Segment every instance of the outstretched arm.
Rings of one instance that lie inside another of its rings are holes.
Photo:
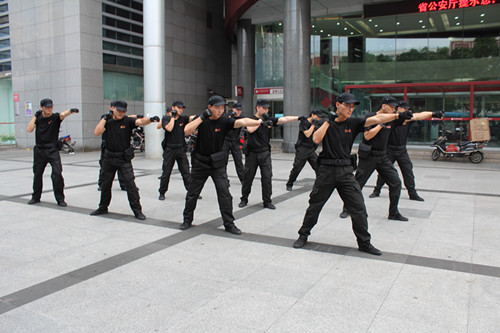
[[[262,122],[261,118],[257,120],[249,118],[243,118],[235,120],[234,127],[234,128],[238,128],[246,126],[249,131],[251,127],[253,130],[251,133],[255,131],[259,127]]]
[[[298,121],[299,116],[286,116],[278,118],[277,125],[288,123],[296,121]]]

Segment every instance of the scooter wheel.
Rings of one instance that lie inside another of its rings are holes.
[[[482,152],[476,151],[477,152],[472,152],[469,157],[471,162],[474,163],[481,163],[483,161],[484,157]]]
[[[439,158],[441,153],[440,152],[438,149],[435,149],[432,153],[432,159],[433,161],[437,161]]]

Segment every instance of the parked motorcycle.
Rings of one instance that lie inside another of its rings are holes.
[[[452,135],[452,132],[448,130],[445,130],[442,136],[437,139],[431,146],[436,148],[432,153],[432,160],[435,161],[439,159],[441,155],[446,159],[451,159],[457,157],[468,157],[472,163],[481,163],[484,158],[484,154],[481,149],[485,146],[483,142],[461,141],[457,143],[457,146],[453,144],[447,145],[448,138]]]
[[[144,131],[143,127],[137,127],[132,130],[132,144],[134,148],[134,150],[139,150],[140,152],[144,152],[145,148],[145,138]]]
[[[198,132],[198,130],[195,130],[194,132],[189,135],[186,135],[185,138],[186,145],[186,149],[188,153],[192,152],[195,146]]]
[[[68,135],[59,138],[59,143],[60,151],[63,151],[69,154],[74,154],[75,152],[74,145],[75,147],[76,141],[71,141],[71,137],[68,133]]]

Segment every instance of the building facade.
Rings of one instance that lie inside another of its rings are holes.
[[[500,146],[500,3],[484,0],[408,1],[361,1],[357,2],[306,0],[166,0],[164,4],[165,40],[165,59],[163,68],[157,68],[165,78],[163,111],[174,99],[185,101],[187,114],[200,113],[206,106],[207,96],[217,94],[243,103],[246,116],[253,113],[256,98],[269,98],[272,103],[271,112],[276,115],[306,115],[314,108],[332,111],[336,95],[347,90],[355,93],[362,102],[355,115],[361,116],[378,108],[381,97],[387,94],[409,101],[416,111],[446,111],[446,119],[422,121],[411,129],[410,143],[428,145],[445,129],[456,130],[458,137],[467,138],[469,118],[489,117],[492,137],[489,146]],[[0,142],[24,148],[34,146],[34,135],[26,133],[26,126],[42,98],[49,97],[54,100],[56,113],[71,107],[81,108],[81,113],[67,119],[61,126],[61,136],[69,134],[77,141],[77,149],[98,149],[101,139],[92,135],[95,125],[113,99],[125,99],[129,104],[129,113],[144,114],[145,97],[144,10],[146,0],[66,0],[24,1],[0,0]],[[283,151],[292,151],[297,134],[297,123],[273,129],[273,138],[283,141]]]

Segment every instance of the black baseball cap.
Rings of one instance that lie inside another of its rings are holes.
[[[411,108],[408,102],[406,101],[402,101],[398,102],[397,106],[400,107],[401,107],[408,110],[411,109]]]
[[[176,101],[175,100],[172,104],[172,108],[173,106],[185,108],[185,106],[183,102],[179,100]]]
[[[398,103],[397,99],[391,96],[386,96],[382,99],[381,104],[387,104],[391,106],[397,106],[398,104]]]
[[[213,95],[215,96],[211,96],[208,100],[208,105],[218,106],[227,104],[224,98],[218,95]]]
[[[113,102],[115,107],[118,111],[127,111],[127,103],[125,101],[121,100],[117,100]]]
[[[268,100],[264,99],[258,99],[256,102],[256,106],[260,106],[264,108],[269,108],[270,106],[270,104]]]
[[[167,113],[171,111],[172,111],[172,107],[167,107],[166,111]]]
[[[116,102],[116,100],[114,100],[110,102],[110,107],[114,107]]]
[[[315,115],[320,116],[322,115],[322,112],[321,111],[317,109],[313,109],[311,112],[311,115]]]
[[[341,93],[337,98],[337,102],[342,103],[352,104],[359,105],[360,103],[355,97],[353,94],[349,93]]]
[[[40,101],[40,106],[43,107],[51,107],[53,106],[53,102],[52,100],[48,98],[45,98]]]
[[[233,104],[232,108],[236,108],[236,109],[240,110],[242,109],[242,105],[238,102],[237,102]]]

